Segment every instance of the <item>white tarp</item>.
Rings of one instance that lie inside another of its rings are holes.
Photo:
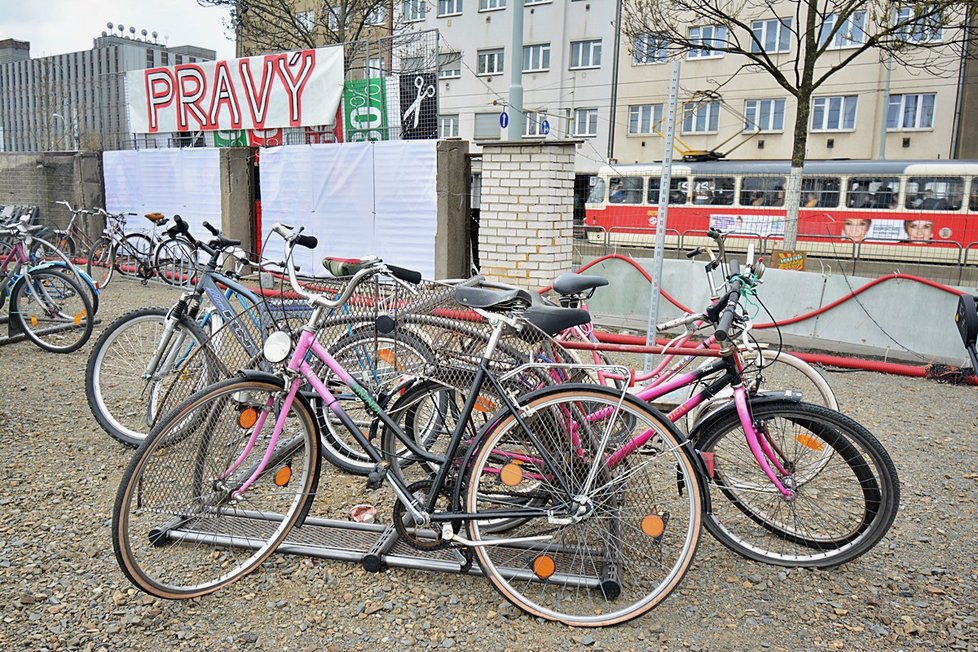
[[[262,149],[259,156],[262,206],[261,237],[267,244],[264,254],[273,258],[282,256],[282,240],[276,235],[268,236],[275,222],[305,227],[305,232],[319,238],[319,247],[314,251],[296,248],[296,260],[302,272],[322,276],[324,272],[320,262],[325,255],[353,258],[376,254],[387,262],[419,271],[427,278],[434,278],[437,202],[435,186],[436,172],[436,142],[419,140],[296,146]]]
[[[145,133],[253,129],[257,130],[330,124],[334,122],[343,91],[344,75],[343,46],[322,48],[236,59],[192,63],[127,72],[130,130],[134,133]]]
[[[171,218],[175,214],[181,215],[188,224],[192,233],[198,238],[207,239],[211,235],[201,226],[205,220],[219,229],[221,224],[220,150],[207,148],[126,151],[107,151],[103,153],[103,167],[106,197],[106,210],[113,213],[131,211],[136,212],[137,216],[127,218],[127,231],[152,232],[152,224],[144,217],[144,213],[159,212]]]

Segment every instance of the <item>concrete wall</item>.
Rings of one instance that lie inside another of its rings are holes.
[[[250,252],[256,252],[255,240],[256,236],[254,157],[252,150],[247,147],[221,149],[220,155],[222,199],[221,211],[222,215],[221,231],[230,238],[241,240],[243,250]]]
[[[880,283],[819,316],[781,328],[782,337],[788,346],[828,353],[844,353],[878,356],[893,360],[921,363],[937,361],[963,365],[967,357],[953,320],[958,296],[912,281],[896,279]],[[850,276],[768,269],[758,290],[758,297],[777,320],[782,321],[817,310],[865,285],[870,279]],[[611,282],[608,287],[600,289],[588,303],[598,323],[623,326],[644,332],[647,321],[650,285],[637,269],[621,259],[609,259],[590,268],[587,272],[607,277]],[[700,312],[708,303],[709,292],[702,261],[664,260],[662,288],[682,305]],[[659,304],[659,322],[678,316],[681,311],[663,299]],[[761,341],[778,342],[778,336],[774,329],[752,331]],[[755,324],[773,321],[758,304],[751,309]],[[651,259],[636,260],[646,271],[651,269]]]
[[[100,155],[96,153],[52,152],[50,153],[28,154],[0,153],[0,204],[33,205],[40,207],[40,222],[49,226],[64,227],[70,219],[70,212],[55,202],[68,200],[72,205],[85,207],[104,206],[104,185]]]
[[[437,175],[436,182],[437,204],[437,230],[435,244],[435,276],[440,279],[465,277],[469,275],[469,256],[470,184],[471,175],[467,141],[440,141],[437,146]]]

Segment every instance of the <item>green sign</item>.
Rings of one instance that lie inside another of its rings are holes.
[[[248,146],[247,132],[244,130],[218,130],[213,132],[214,147],[229,147]]]
[[[371,78],[366,80],[349,80],[344,83],[345,140],[350,142],[388,140],[388,128],[386,98],[386,86],[384,78]]]

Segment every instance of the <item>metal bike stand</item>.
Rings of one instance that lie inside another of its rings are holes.
[[[28,338],[21,330],[16,320],[11,320],[8,315],[0,316],[0,325],[7,324],[7,336],[0,336],[0,346],[18,342]],[[53,326],[37,331],[38,334],[47,334],[54,333],[75,328],[75,326],[70,324]],[[95,319],[93,325],[99,324],[101,320]]]

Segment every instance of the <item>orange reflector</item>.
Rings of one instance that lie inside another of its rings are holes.
[[[484,413],[493,413],[496,409],[496,403],[483,396],[479,396],[474,405],[474,410]]]
[[[378,357],[384,362],[394,368],[400,371],[400,368],[397,362],[397,357],[395,352],[390,349],[379,349],[377,352]]]
[[[532,565],[533,571],[538,578],[543,579],[549,579],[555,573],[556,567],[555,560],[549,555],[545,554],[541,554],[533,559]]]
[[[32,315],[30,320],[33,327],[37,327],[39,322],[37,316],[33,315]]]
[[[248,429],[254,426],[258,419],[258,411],[253,407],[248,407],[241,411],[239,415],[239,425],[241,428]]]
[[[279,469],[274,476],[274,482],[277,486],[282,487],[286,486],[292,478],[292,470],[290,466],[286,465]]]
[[[512,462],[502,467],[500,471],[500,481],[505,485],[511,487],[517,486],[523,480],[523,471],[520,465]]]
[[[664,519],[659,514],[649,514],[642,519],[641,526],[642,532],[651,538],[658,538],[664,533],[665,525]]]
[[[75,326],[79,326],[84,318],[85,318],[85,312],[83,311],[74,316],[73,322]]]
[[[796,436],[796,441],[801,445],[811,450],[819,452],[823,450],[824,446],[820,441],[809,435],[803,433]]]

